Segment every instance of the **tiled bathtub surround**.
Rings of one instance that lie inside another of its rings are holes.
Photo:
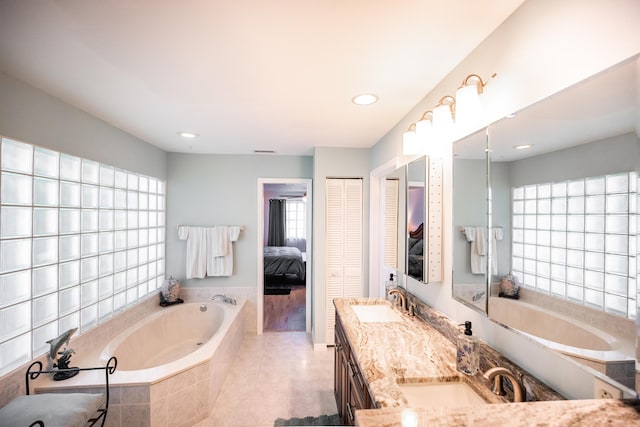
[[[109,427],[143,426],[164,427],[188,427],[207,417],[219,394],[230,367],[244,338],[244,317],[239,315],[220,343],[217,349],[208,361],[183,371],[176,375],[147,386],[119,387],[120,395],[107,421]]]
[[[245,320],[246,316],[246,303],[240,312],[210,360],[176,373],[173,377],[160,380],[148,385],[111,386],[111,402],[106,426],[189,426],[206,417],[218,396],[227,372],[246,334]],[[132,325],[154,313],[165,309],[158,306],[158,296],[153,296],[106,323],[72,340],[70,346],[75,349],[76,355],[71,361],[84,366],[83,359],[97,360],[100,352],[110,340]],[[25,366],[0,379],[0,405],[4,404],[16,396],[24,394],[24,378]],[[204,287],[197,295],[201,300],[206,301],[219,291]],[[228,291],[227,295],[240,298],[237,292]],[[195,300],[192,294],[189,300]]]
[[[537,306],[584,323],[626,342],[626,346],[632,349],[636,347],[636,326],[635,321],[598,310],[528,289],[520,288],[520,301]],[[636,372],[635,360],[631,360],[633,350],[629,350],[628,360],[619,359],[615,360],[598,359],[584,355],[574,354],[567,354],[574,360],[606,375],[611,378],[632,389],[636,389],[636,382],[640,377]],[[498,292],[496,283],[492,287],[492,295],[497,296]]]
[[[162,308],[158,306],[158,295],[150,295],[146,299],[102,324],[81,335],[74,336],[69,345],[76,353],[71,360],[72,365],[78,364],[79,357],[89,356],[93,357],[114,337],[133,324]],[[14,398],[25,394],[24,375],[31,361],[0,378],[0,408]],[[47,361],[46,355],[42,355],[35,360],[40,360],[46,367]]]
[[[544,307],[546,309],[560,313],[580,321],[588,324],[613,335],[622,337],[629,340],[635,340],[636,336],[635,321],[614,315],[598,310],[592,309],[583,305],[574,303],[525,288],[521,288],[519,294],[521,300],[528,303]],[[497,295],[492,285],[492,295]]]

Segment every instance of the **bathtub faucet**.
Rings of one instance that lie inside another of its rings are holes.
[[[475,293],[472,297],[472,301],[476,301],[480,299],[485,295],[485,291],[483,290],[484,291],[479,291]]]
[[[223,294],[219,294],[214,296],[210,299],[213,301],[220,300],[224,303],[235,305],[237,305],[237,301],[235,298],[229,297]]]

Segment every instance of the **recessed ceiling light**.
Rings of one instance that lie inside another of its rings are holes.
[[[178,133],[182,138],[187,138],[191,139],[199,137],[199,134],[192,132],[184,131],[178,132]]]
[[[530,144],[520,144],[522,145],[517,145],[513,146],[514,149],[521,150],[528,149],[534,146]]]
[[[376,102],[377,102],[378,98],[376,95],[372,94],[361,94],[352,98],[352,102],[357,105],[370,105]]]

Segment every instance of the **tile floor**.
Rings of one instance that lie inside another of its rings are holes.
[[[303,417],[337,413],[333,389],[333,352],[332,348],[319,352],[314,351],[310,336],[303,332],[272,332],[257,336],[246,336],[236,359],[226,379],[217,401],[209,417],[193,427],[273,427],[276,418]]]

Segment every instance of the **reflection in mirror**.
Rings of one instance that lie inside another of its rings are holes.
[[[406,184],[406,167],[397,168],[393,173],[388,174],[385,179],[384,226],[384,264],[386,269],[395,274],[405,273],[405,248],[406,194],[405,190]]]
[[[424,235],[425,211],[426,207],[425,200],[426,170],[426,157],[422,157],[409,163],[407,167],[407,234],[406,246],[407,250],[407,275],[419,281],[424,282],[425,259],[424,254]]]
[[[485,241],[486,237],[487,211],[487,179],[486,142],[485,131],[483,130],[453,144],[453,273],[452,287],[453,297],[459,301],[475,309],[486,312],[487,298],[487,284],[486,265],[487,261]]]
[[[522,333],[631,389],[635,389],[637,290],[636,236],[638,171],[640,143],[638,136],[638,58],[619,65],[521,111],[514,117],[490,125],[492,224],[503,228],[503,239],[496,242],[497,272],[491,276],[492,285],[488,308],[490,318]],[[520,283],[519,300],[498,298],[499,279],[512,271]]]

